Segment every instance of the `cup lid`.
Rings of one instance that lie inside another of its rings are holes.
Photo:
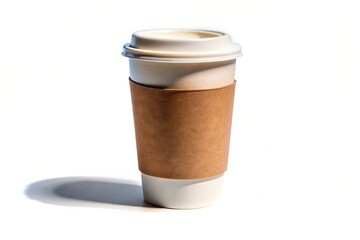
[[[229,34],[223,32],[207,30],[179,29],[155,29],[153,30],[144,30],[133,33],[131,43],[124,44],[122,55],[126,57],[152,61],[169,62],[198,62],[221,61],[234,59],[242,55],[240,45],[233,42]]]

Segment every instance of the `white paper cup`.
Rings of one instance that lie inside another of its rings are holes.
[[[158,30],[146,30],[135,32],[130,43],[124,45],[123,55],[129,58],[130,72],[130,78],[135,82],[148,86],[170,89],[191,90],[214,89],[232,84],[234,80],[236,58],[241,56],[241,49],[239,45],[233,42],[228,34],[216,31],[176,29],[162,29]],[[171,179],[148,175],[142,172],[142,181],[144,198],[147,202],[163,207],[185,209],[205,207],[219,200],[223,178],[223,174],[199,179]]]

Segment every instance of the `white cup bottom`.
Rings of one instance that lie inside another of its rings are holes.
[[[187,179],[183,180],[175,179],[161,178],[147,175],[142,172],[142,182],[144,198],[146,202],[159,206],[167,208],[182,209],[202,208],[213,204],[220,198],[223,179],[223,174],[213,177],[198,179]]]

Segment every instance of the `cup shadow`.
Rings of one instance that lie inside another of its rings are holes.
[[[63,178],[46,179],[29,184],[24,191],[24,193],[28,198],[49,204],[65,206],[91,207],[102,208],[111,208],[131,210],[139,210],[143,211],[152,210],[152,211],[162,209],[147,203],[143,200],[142,188],[138,183],[125,180],[94,177],[65,177]]]

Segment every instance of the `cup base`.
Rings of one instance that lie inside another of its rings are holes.
[[[216,176],[207,178],[195,179],[172,179],[156,177],[142,173],[142,181],[144,200],[149,203],[161,207],[177,209],[189,209],[206,207],[215,203],[220,198],[223,179],[223,174]]]

